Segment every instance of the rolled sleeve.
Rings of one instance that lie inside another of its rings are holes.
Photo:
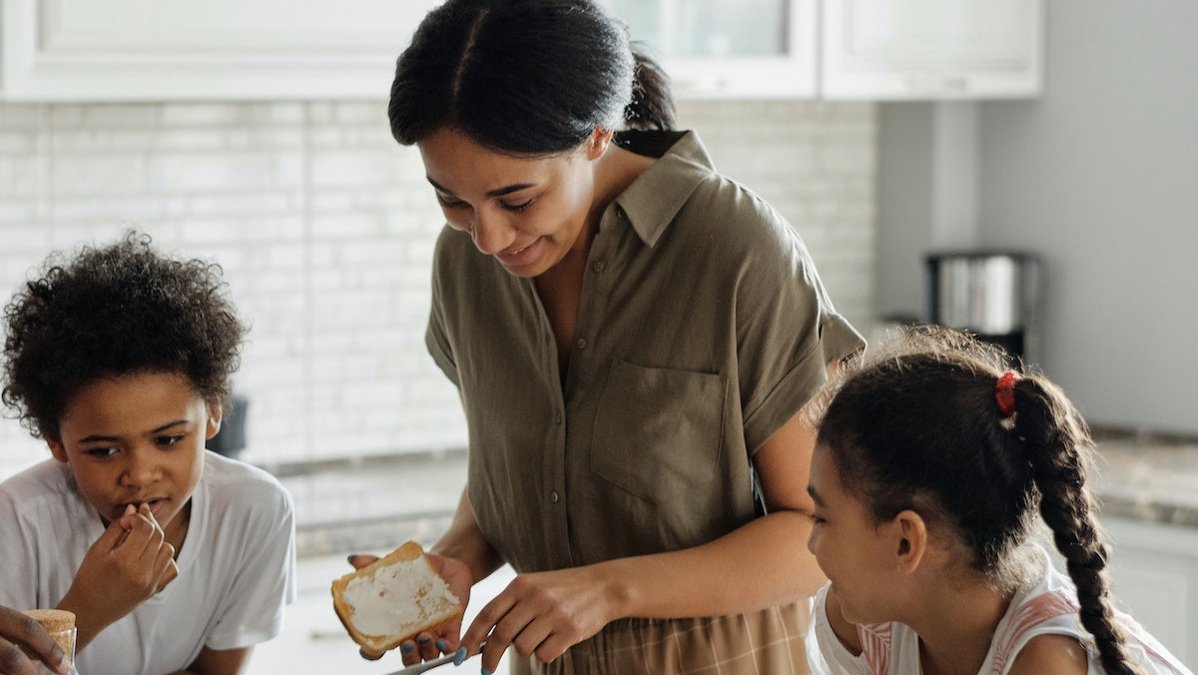
[[[755,452],[775,432],[796,414],[806,402],[812,399],[827,380],[827,365],[842,361],[861,351],[866,344],[852,327],[839,315],[832,314],[824,317],[819,326],[819,340],[814,349],[793,366],[754,409],[747,413],[745,423],[746,447]]]
[[[752,453],[816,395],[827,379],[827,365],[842,360],[863,349],[866,343],[850,324],[835,311],[816,272],[814,264],[798,236],[785,221],[768,207],[760,204],[760,216],[770,227],[761,230],[763,240],[749,250],[751,256],[743,267],[738,295],[738,375],[741,390],[746,448]]]

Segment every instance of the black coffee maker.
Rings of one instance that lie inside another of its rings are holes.
[[[985,341],[1000,346],[1015,359],[1028,363],[1038,362],[1039,332],[1038,311],[1042,280],[1042,264],[1037,256],[1024,252],[995,251],[950,251],[929,253],[926,257],[927,322],[967,331]]]

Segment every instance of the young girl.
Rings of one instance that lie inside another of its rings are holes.
[[[1127,615],[1112,609],[1105,569],[1108,557],[1085,482],[1092,450],[1087,428],[1070,401],[1046,378],[1006,371],[1000,354],[951,331],[921,330],[850,375],[832,399],[819,430],[808,489],[817,506],[809,547],[831,582],[818,594],[813,628],[807,639],[816,673],[943,675],[1186,673],[1190,672]],[[1054,570],[1046,550],[1032,542],[1037,510],[1050,529],[1073,581]]]
[[[77,614],[77,664],[81,673],[235,673],[243,669],[253,645],[275,636],[280,631],[284,604],[294,597],[293,515],[290,498],[278,482],[265,472],[205,451],[204,442],[218,431],[230,373],[236,368],[243,329],[225,295],[218,267],[200,260],[169,260],[150,248],[148,238],[131,235],[112,247],[86,248],[70,262],[51,257],[41,277],[27,283],[5,310],[7,335],[3,352],[3,402],[18,413],[24,426],[47,442],[53,457],[0,484],[0,604],[21,609],[58,607]]]

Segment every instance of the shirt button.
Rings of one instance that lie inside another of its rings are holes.
[[[552,503],[557,503],[561,500],[557,491],[551,491],[550,495],[550,499]]]
[[[581,350],[586,348],[587,342],[585,338],[579,338],[576,343],[577,348]]]
[[[593,263],[592,268],[594,272],[599,273],[603,272],[606,267],[605,261],[597,261]]]
[[[555,417],[555,423],[560,426],[563,422],[563,416],[561,412],[558,412]]]

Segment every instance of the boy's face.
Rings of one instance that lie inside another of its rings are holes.
[[[48,442],[55,459],[69,464],[79,490],[106,523],[119,519],[128,505],[147,504],[170,541],[178,547],[187,524],[189,500],[201,476],[204,460],[204,442],[219,430],[221,408],[209,406],[184,375],[172,373],[137,373],[85,383],[70,396],[59,424],[59,439]]]

